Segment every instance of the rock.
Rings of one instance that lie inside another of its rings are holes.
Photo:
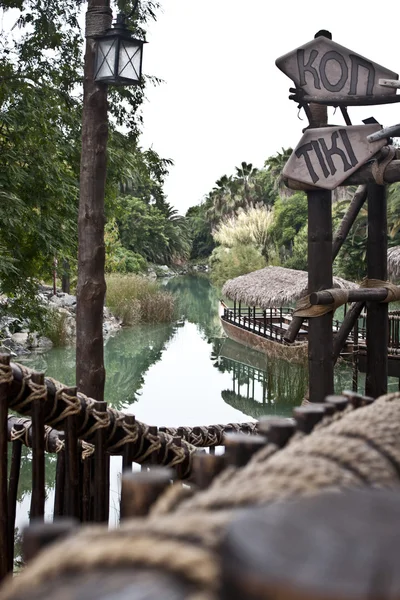
[[[20,332],[21,333],[16,333],[12,334],[11,339],[14,343],[20,345],[24,346],[28,345],[29,334]]]
[[[55,305],[61,307],[70,307],[75,306],[77,301],[75,296],[61,292],[58,292],[57,295],[54,295],[49,298],[50,302]]]
[[[53,345],[52,341],[48,338],[44,336],[42,336],[38,338],[38,344],[37,348],[46,349],[50,349],[54,346]]]
[[[11,350],[7,347],[3,345],[0,345],[0,353],[3,354],[7,354],[11,356],[12,357],[17,357],[17,353]]]
[[[155,280],[157,279],[157,275],[155,270],[151,268],[150,267],[147,271],[146,276],[151,280]]]
[[[2,341],[2,347],[8,352],[14,356],[26,354],[30,354],[30,351],[10,338],[7,338]]]

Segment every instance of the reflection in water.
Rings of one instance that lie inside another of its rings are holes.
[[[263,369],[256,365],[252,364],[248,358],[245,363],[226,357],[227,349],[224,343],[218,361],[218,369],[223,372],[229,371],[232,377],[232,383],[231,390],[222,390],[222,397],[226,403],[256,419],[264,415],[290,415],[294,405],[301,403],[307,388],[307,384],[303,366],[291,364],[282,360],[265,361]]]
[[[203,276],[184,276],[170,279],[164,286],[177,297],[179,320],[171,324],[143,325],[125,329],[108,339],[105,345],[106,386],[105,399],[118,409],[126,409],[135,414],[139,420],[158,426],[201,425],[246,421],[266,414],[289,415],[293,406],[300,404],[307,388],[307,372],[305,367],[276,359],[269,359],[266,355],[250,350],[223,337],[218,308],[219,291]],[[72,386],[75,380],[75,348],[59,348],[40,354],[33,354],[23,360],[25,364]],[[30,453],[24,452],[19,495],[20,501],[18,523],[26,522],[30,501],[31,472]],[[55,458],[48,455],[46,465],[46,489],[49,498],[46,508],[47,515],[52,513]],[[350,365],[342,364],[335,371],[337,391],[351,387],[352,375]],[[111,504],[118,515],[118,474],[122,467],[113,459],[111,467]]]

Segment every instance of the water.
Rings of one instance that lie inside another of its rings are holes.
[[[105,362],[107,375],[105,399],[118,409],[134,414],[138,420],[157,426],[189,426],[251,421],[265,414],[290,415],[293,407],[301,403],[308,385],[306,369],[302,366],[267,357],[224,338],[219,318],[219,293],[204,276],[184,276],[169,280],[164,287],[176,295],[179,306],[179,320],[173,324],[143,325],[125,329],[108,339],[105,345]],[[75,378],[75,348],[57,348],[39,355],[32,355],[25,359],[24,363],[68,385],[73,385]],[[30,501],[30,452],[25,450],[23,462],[17,522],[19,526],[27,521]],[[111,494],[110,505],[115,508],[113,522],[118,520],[118,502],[121,461],[118,457],[111,459]],[[352,388],[352,372],[350,364],[342,363],[335,369],[335,387],[337,391]],[[52,511],[55,470],[55,457],[48,456],[46,467],[46,486],[48,497],[46,512],[49,517]],[[364,388],[364,376],[359,373],[359,390]],[[393,379],[391,386],[398,385]]]

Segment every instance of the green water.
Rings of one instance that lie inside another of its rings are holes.
[[[247,349],[223,337],[219,316],[219,294],[206,277],[183,276],[169,280],[164,286],[175,295],[179,306],[179,320],[172,324],[158,325],[143,325],[125,329],[107,340],[105,346],[105,361],[107,376],[105,397],[108,402],[117,408],[136,415],[137,419],[156,426],[204,425],[216,423],[243,422],[259,418],[263,414],[290,415],[293,406],[300,404],[307,388],[307,373],[305,367],[276,359],[269,359],[262,354]],[[75,372],[75,348],[62,348],[27,357],[23,362],[68,385],[74,384]],[[30,493],[30,453],[26,450],[24,454],[17,524],[26,522],[29,509]],[[111,503],[117,520],[121,462],[118,457],[111,461]],[[337,392],[352,386],[352,370],[350,365],[341,364],[335,370],[335,388]],[[48,498],[46,513],[51,516],[53,499],[54,457],[48,457],[46,477]],[[363,390],[364,376],[359,374],[359,390]]]

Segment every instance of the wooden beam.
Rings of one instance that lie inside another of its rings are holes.
[[[307,192],[308,202],[308,287],[309,293],[332,287],[332,224],[331,191],[319,190]],[[318,318],[309,320],[308,337],[309,391],[309,402],[321,402],[326,395],[333,394],[334,389],[333,374],[333,359],[332,355],[333,347],[332,313],[330,312]]]
[[[388,307],[387,303],[367,302],[367,370],[365,391],[368,396],[377,397],[387,392],[388,365]],[[368,278],[386,280],[387,276],[387,206],[385,186],[370,184],[368,188],[368,225],[367,256]]]
[[[348,302],[368,301],[381,302],[387,298],[388,292],[387,288],[362,288],[358,289],[348,290]],[[315,305],[328,305],[334,303],[334,298],[330,290],[324,290],[310,294],[310,304]]]

